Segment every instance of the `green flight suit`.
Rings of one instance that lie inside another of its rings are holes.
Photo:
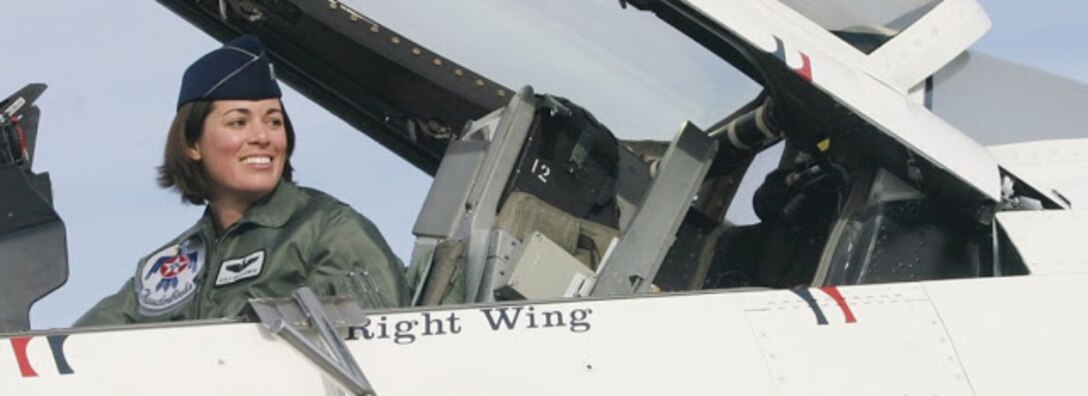
[[[102,300],[76,322],[75,326],[103,325],[232,317],[242,315],[250,297],[286,297],[299,287],[308,286],[321,296],[352,295],[366,308],[406,306],[410,297],[402,266],[372,223],[347,205],[320,191],[298,187],[290,182],[281,182],[269,197],[249,208],[241,220],[218,234],[208,210],[196,225],[154,253],[140,260],[136,274],[125,283],[119,292]]]

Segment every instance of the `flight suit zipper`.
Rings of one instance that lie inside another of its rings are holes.
[[[201,318],[202,308],[204,301],[208,296],[204,289],[207,284],[207,279],[211,276],[212,266],[216,260],[215,257],[218,246],[219,238],[206,238],[201,232],[200,236],[205,242],[206,248],[205,267],[199,280],[199,288],[197,291],[198,294],[194,300],[193,317],[189,319],[197,319]]]
[[[217,237],[213,238],[213,243],[214,249],[210,250],[215,252],[215,254],[209,254],[209,260],[214,256],[214,261],[209,261],[207,270],[202,285],[205,289],[203,294],[206,298],[207,303],[204,307],[213,307],[214,298],[217,293],[215,283],[218,278],[222,263],[228,257],[219,257],[219,246],[234,235],[245,220],[240,220],[224,231]]]

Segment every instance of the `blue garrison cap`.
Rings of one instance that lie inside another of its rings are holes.
[[[281,91],[275,79],[273,68],[259,39],[252,35],[245,35],[228,42],[224,46],[205,55],[193,63],[184,73],[177,105],[179,109],[184,104],[192,101],[203,100],[238,99],[253,100],[282,97]]]

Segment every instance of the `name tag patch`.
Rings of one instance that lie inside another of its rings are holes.
[[[246,279],[257,277],[261,272],[265,258],[265,250],[259,250],[244,257],[226,260],[222,262],[216,279],[215,286],[221,286],[231,284]]]

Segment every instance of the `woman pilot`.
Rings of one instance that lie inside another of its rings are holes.
[[[320,295],[353,295],[363,307],[374,308],[406,305],[409,298],[402,267],[374,225],[347,205],[326,194],[293,184],[290,158],[296,137],[280,100],[281,94],[265,51],[256,36],[243,36],[198,59],[184,73],[175,117],[168,134],[163,164],[159,169],[158,184],[178,191],[185,202],[207,205],[205,213],[193,227],[140,261],[135,275],[117,293],[102,300],[75,323],[79,326],[233,317],[242,314],[249,298],[286,296],[299,287],[308,286]]]

